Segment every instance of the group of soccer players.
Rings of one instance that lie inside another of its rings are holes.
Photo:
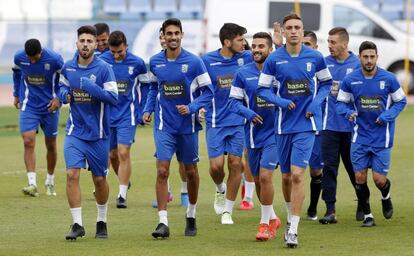
[[[61,55],[41,46],[37,39],[26,40],[25,49],[16,53],[14,71],[15,106],[20,109],[19,123],[24,143],[24,155],[29,185],[22,190],[26,195],[37,196],[34,149],[36,132],[40,124],[46,138],[48,169],[45,193],[55,196],[53,176],[56,160],[56,136],[60,104],[70,104],[64,147],[67,178],[66,190],[73,221],[67,240],[74,240],[85,235],[82,219],[79,179],[81,168],[88,168],[92,173],[98,214],[95,238],[107,238],[108,184],[106,180],[109,159],[118,177],[119,185],[117,208],[126,208],[131,171],[130,148],[133,143],[137,124],[154,122],[154,135],[157,176],[156,181],[156,204],[160,221],[151,236],[165,238],[170,236],[167,211],[169,196],[168,178],[171,160],[174,154],[180,164],[183,184],[182,194],[187,195],[185,236],[197,235],[196,212],[199,186],[198,163],[198,133],[202,127],[200,122],[205,119],[207,145],[211,177],[216,187],[214,209],[224,225],[234,224],[232,214],[242,175],[242,169],[250,170],[261,206],[261,217],[256,240],[266,241],[275,237],[281,223],[273,208],[274,186],[272,182],[274,170],[279,166],[282,174],[282,189],[287,211],[287,223],[283,241],[290,249],[298,246],[298,229],[301,210],[305,195],[304,188],[305,170],[310,165],[311,185],[310,204],[307,211],[308,219],[317,220],[317,204],[321,192],[327,208],[325,215],[318,221],[322,224],[337,223],[335,207],[338,168],[341,157],[355,190],[358,202],[356,218],[367,228],[375,225],[369,202],[369,189],[367,185],[367,169],[372,168],[374,181],[382,196],[383,216],[388,219],[393,215],[388,174],[396,118],[406,105],[405,95],[394,75],[377,66],[377,46],[372,42],[365,41],[360,45],[359,58],[347,49],[349,36],[345,28],[337,27],[330,30],[328,40],[330,56],[324,57],[318,52],[316,34],[304,30],[301,18],[293,13],[284,17],[282,24],[275,23],[273,36],[265,32],[254,33],[250,51],[246,50],[245,27],[232,23],[225,23],[219,31],[221,48],[199,57],[180,47],[183,36],[181,21],[172,17],[164,21],[160,31],[166,47],[150,59],[148,72],[143,60],[129,52],[125,34],[119,30],[110,33],[107,25],[83,26],[78,29],[77,50],[73,58],[64,64]],[[243,168],[242,158],[244,149],[247,153],[248,165]],[[228,177],[226,183],[224,168],[227,157]]]

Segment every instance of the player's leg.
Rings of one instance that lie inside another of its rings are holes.
[[[64,142],[64,156],[66,167],[66,193],[69,206],[72,217],[73,223],[69,232],[66,236],[66,240],[74,240],[85,235],[85,231],[83,227],[82,217],[81,198],[81,194],[79,182],[80,176],[80,169],[86,167],[85,156],[85,149],[86,143],[72,136],[66,136]]]
[[[187,177],[185,169],[184,164],[182,161],[178,161],[179,169],[179,173],[181,181],[181,206],[186,207],[188,206],[188,196],[187,181]],[[172,196],[171,192],[170,190],[170,195]]]
[[[337,132],[326,130],[321,133],[321,147],[323,160],[324,164],[323,168],[322,187],[322,198],[325,202],[326,208],[326,212],[324,216],[318,221],[322,224],[332,224],[337,223],[335,206],[336,200],[337,180],[338,170],[340,159],[340,154],[339,156],[341,142]]]
[[[339,134],[341,134],[341,138],[340,153],[342,162],[348,175],[352,185],[355,189],[356,183],[355,178],[355,173],[354,173],[352,164],[351,159],[351,145],[352,133],[350,132],[343,132]],[[364,214],[361,207],[360,203],[358,202],[355,216],[357,221],[362,221],[364,218]],[[356,190],[355,190],[355,194],[356,194]]]
[[[119,163],[118,144],[118,131],[117,127],[111,127],[110,138],[110,153],[109,155],[110,163],[116,175],[118,175],[119,166],[120,162]]]
[[[209,161],[209,172],[212,179],[216,187],[215,197],[214,202],[214,209],[216,214],[220,215],[224,212],[225,201],[226,185],[224,182],[225,173],[224,172],[224,135],[221,128],[211,128],[207,127],[206,132],[206,138],[207,146]]]
[[[20,111],[19,116],[19,126],[23,141],[24,147],[24,160],[28,181],[28,185],[21,190],[24,194],[32,196],[38,196],[38,192],[36,178],[36,161],[35,150],[36,134],[40,121],[40,117],[37,115],[22,111]]]
[[[375,148],[373,151],[373,158],[372,162],[373,178],[376,187],[380,190],[382,198],[381,197],[383,215],[386,219],[390,219],[393,214],[393,206],[390,193],[391,183],[387,176],[390,168],[391,150],[390,148]]]
[[[322,172],[323,162],[321,156],[321,148],[320,135],[316,135],[315,140],[312,151],[311,157],[309,161],[310,173],[311,180],[310,185],[310,202],[309,206],[307,210],[307,218],[310,220],[317,220],[317,206],[319,199],[321,191],[322,185]]]
[[[242,186],[242,190],[241,192],[242,196],[242,200],[239,207],[240,210],[250,210],[254,209],[253,196],[255,189],[255,182],[253,176],[252,176],[248,158],[247,155],[247,150],[248,149],[244,148],[242,166],[242,182],[241,180]]]
[[[47,153],[46,157],[47,161],[47,177],[45,182],[46,194],[56,196],[54,184],[54,173],[57,161],[57,139],[58,129],[59,111],[55,111],[55,112],[47,114],[43,117],[40,124],[43,131],[45,135],[45,142]]]

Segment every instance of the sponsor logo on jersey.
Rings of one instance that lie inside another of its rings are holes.
[[[23,65],[30,66],[30,63],[26,62],[22,62],[19,64]]]
[[[49,63],[45,63],[44,66],[45,71],[46,70],[50,70],[50,64]]]
[[[181,67],[181,72],[183,73],[187,73],[188,71],[188,64],[182,64]]]
[[[185,83],[181,81],[177,82],[164,82],[162,85],[162,92],[164,97],[168,99],[172,99],[181,98],[186,96]]]
[[[336,98],[338,96],[340,85],[340,81],[334,80],[333,79],[332,85],[330,89],[330,95]]]
[[[354,81],[356,82],[351,82],[351,85],[360,85],[364,83],[361,81]]]
[[[92,97],[86,92],[80,89],[75,89],[72,91],[73,101],[75,103],[80,104],[84,104],[91,103],[92,101]]]
[[[164,64],[157,64],[155,67],[158,68],[167,66]]]
[[[245,79],[248,81],[253,80],[257,80],[260,78],[257,76],[253,76],[255,77],[249,77]]]
[[[271,110],[269,109],[274,109],[275,107],[276,106],[272,103],[270,103],[263,99],[257,96],[256,97],[256,109],[260,109],[264,110],[267,109]]]
[[[327,64],[327,65],[328,68],[332,68],[336,66],[333,64]]]
[[[222,75],[217,77],[217,84],[220,89],[230,89],[233,81],[233,75]]]
[[[76,71],[76,69],[70,68],[66,68],[66,71],[71,71],[72,72]]]
[[[239,66],[243,66],[244,64],[244,59],[243,58],[239,58],[238,60],[237,58],[237,62]]]
[[[128,72],[131,76],[133,74],[134,68],[133,66],[128,66]]]
[[[118,94],[123,95],[128,93],[129,91],[129,81],[123,80],[118,80],[117,82],[116,80],[118,90]]]
[[[381,97],[379,96],[361,96],[360,99],[360,111],[367,111],[365,112],[374,111],[382,111],[382,104]]]
[[[276,65],[286,64],[289,62],[286,60],[282,61],[280,61],[276,62]]]
[[[221,62],[213,62],[215,63],[210,63],[210,67],[211,66],[221,65],[223,63]]]
[[[311,95],[310,87],[310,83],[309,80],[290,80],[286,81],[286,87],[285,85],[286,91],[286,93],[290,96],[307,96]]]
[[[45,76],[41,75],[28,75],[26,79],[27,82],[31,85],[37,86],[41,86],[45,85],[46,81],[46,80]]]

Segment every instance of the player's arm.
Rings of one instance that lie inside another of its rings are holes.
[[[58,95],[59,95],[60,87],[59,85],[60,77],[61,70],[64,63],[63,62],[63,58],[59,55],[57,55],[54,65],[55,75],[56,73],[55,78],[53,82],[54,89],[54,93],[53,98],[49,101],[48,106],[48,112],[52,112],[57,110],[61,106],[61,102]]]
[[[348,103],[354,102],[354,98],[349,85],[349,82],[345,79],[341,84],[340,89],[338,93],[336,105],[336,109],[338,113],[338,114],[343,116],[351,122],[352,122],[356,119],[357,113],[353,107],[352,109],[351,104]]]
[[[14,64],[12,68],[13,74],[13,90],[14,102],[14,106],[18,109],[20,109],[20,104],[19,100],[20,94],[20,85],[22,81],[22,75],[20,67],[17,65],[17,61],[15,56],[14,63]]]
[[[202,107],[206,108],[207,106],[211,101],[214,95],[211,80],[207,72],[205,72],[195,78],[197,86],[197,87],[192,90],[195,90],[190,92],[193,93],[197,90],[201,91],[200,96],[199,96],[193,101],[186,106],[184,105],[178,105],[177,108],[180,114],[184,115],[186,114],[190,114],[197,113]]]
[[[398,81],[394,77],[392,81],[392,83],[391,87],[393,91],[390,95],[391,95],[392,103],[389,109],[381,113],[377,119],[376,123],[380,124],[381,125],[385,125],[386,123],[394,121],[402,110],[404,109],[407,103],[406,97],[404,92],[400,86],[399,85]]]
[[[143,119],[144,123],[150,123],[151,121],[151,114],[154,112],[156,103],[156,99],[158,92],[158,80],[150,70],[147,74],[148,78],[150,82],[149,89],[143,112]]]
[[[103,88],[98,85],[87,77],[81,77],[79,85],[81,89],[85,91],[93,97],[105,103],[112,105],[116,105],[118,100],[118,93],[116,81],[112,70],[109,66],[104,72],[103,77]]]

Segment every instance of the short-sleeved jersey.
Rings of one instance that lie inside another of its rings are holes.
[[[339,90],[341,84],[345,76],[349,74],[355,70],[360,68],[360,62],[357,56],[351,52],[348,58],[341,62],[336,60],[334,57],[330,56],[325,57],[326,64],[332,76],[333,82],[331,87],[329,96],[326,98],[326,102],[323,106],[323,130],[328,130],[340,132],[352,132],[352,124],[342,116],[339,115],[336,110],[336,100]]]
[[[13,94],[15,97],[19,97],[21,109],[21,111],[26,111],[38,114],[48,113],[48,105],[51,99],[57,97],[59,88],[58,86],[59,76],[63,63],[61,55],[47,48],[43,48],[42,50],[40,59],[35,63],[31,63],[24,50],[20,50],[15,54],[13,70],[14,74],[14,90]]]
[[[227,104],[234,75],[237,69],[246,64],[253,62],[252,54],[249,50],[239,54],[235,54],[230,58],[223,57],[220,53],[220,49],[202,55],[202,58],[212,82],[214,90],[214,97],[206,110],[205,117],[207,126],[212,128],[219,127],[223,127],[239,125],[244,125],[245,119],[239,115],[230,112],[227,107]]]
[[[105,62],[95,56],[92,62],[87,66],[82,66],[78,64],[78,54],[71,60],[66,62],[63,67],[60,79],[61,100],[66,101],[61,95],[65,96],[65,91],[71,95],[70,110],[66,128],[66,134],[81,139],[91,141],[108,138],[110,131],[110,106],[102,100],[92,96],[85,91],[79,88],[83,76],[93,81],[100,91],[104,91],[104,95],[108,97],[117,98],[117,87],[115,77],[111,67]]]
[[[321,129],[321,114],[315,113],[315,117],[307,118],[306,115],[307,109],[311,104],[319,89],[323,86],[329,86],[326,82],[331,80],[331,76],[321,53],[306,46],[302,46],[301,50],[298,56],[294,57],[290,56],[286,49],[285,45],[269,55],[264,64],[259,81],[259,86],[272,87],[275,80],[278,88],[276,94],[282,98],[292,100],[296,106],[295,110],[279,109],[276,131],[279,134],[286,134],[310,131],[316,131]]]
[[[391,121],[384,125],[380,125],[376,123],[377,118],[385,111],[389,110],[392,105],[405,99],[405,95],[394,74],[378,67],[377,71],[372,78],[366,78],[363,74],[362,69],[359,69],[346,76],[341,86],[337,99],[339,102],[348,103],[354,103],[357,113],[356,123],[354,127],[352,142],[377,147],[383,147],[387,148],[392,147],[395,127],[395,122]]]
[[[182,48],[178,57],[174,60],[170,60],[166,58],[166,53],[164,50],[150,58],[150,81],[155,80],[151,76],[153,75],[157,81],[155,109],[154,114],[154,128],[160,130],[166,131],[173,134],[192,134],[202,129],[198,118],[198,113],[194,113],[187,115],[181,115],[176,108],[177,105],[188,105],[193,102],[196,98],[200,96],[201,91],[207,88],[212,91],[211,86],[211,81],[204,65],[200,58]],[[149,95],[144,112],[152,112],[151,105],[151,99]]]
[[[263,118],[263,124],[254,124],[248,121],[245,125],[245,129],[246,147],[253,149],[256,148],[261,148],[267,145],[275,142],[275,133],[274,126],[276,111],[275,105],[264,100],[257,95],[258,82],[260,74],[260,70],[257,68],[256,63],[252,62],[238,69],[235,74],[230,94],[230,97],[243,101],[244,105]]]
[[[148,77],[145,62],[140,58],[129,52],[127,52],[125,59],[121,61],[115,60],[111,52],[107,51],[100,56],[100,58],[109,64],[112,68],[114,72],[118,89],[118,105],[111,107],[111,127],[135,126],[140,121],[136,119],[140,117],[141,107],[139,103],[138,87],[145,83],[148,84]]]

